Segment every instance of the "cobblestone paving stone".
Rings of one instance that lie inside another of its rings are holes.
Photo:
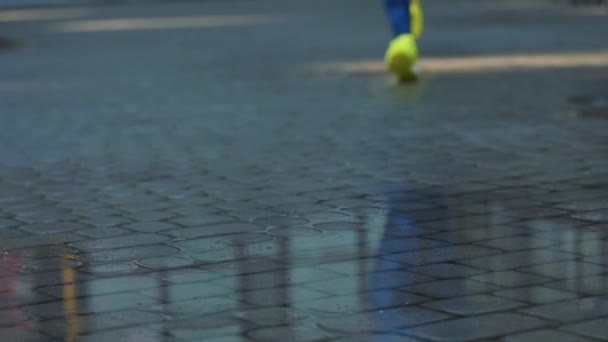
[[[0,341],[206,341],[606,341],[608,277],[608,135],[608,119],[580,116],[570,97],[608,95],[608,65],[605,15],[588,8],[573,9],[545,0],[507,1],[439,0],[427,4],[428,29],[421,43],[423,76],[417,84],[395,85],[379,66],[388,35],[379,1],[349,0],[323,1],[238,0],[165,3],[0,12],[0,33],[19,44],[0,53],[0,128]],[[501,67],[486,67],[484,58],[500,58]],[[538,54],[546,55],[545,65],[531,63]],[[585,53],[602,62],[588,66]],[[137,18],[128,22],[106,20]]]

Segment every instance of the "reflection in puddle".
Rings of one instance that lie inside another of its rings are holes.
[[[173,338],[197,339],[228,335],[273,340],[272,327],[281,326],[281,336],[292,340],[300,340],[308,333],[320,339],[355,333],[410,334],[410,328],[445,320],[507,311],[513,314],[532,307],[534,315],[559,322],[558,313],[533,306],[575,301],[580,297],[606,295],[608,255],[602,230],[593,228],[593,221],[577,220],[581,210],[598,211],[605,201],[586,200],[585,205],[547,205],[545,201],[510,193],[489,192],[463,196],[445,195],[438,191],[418,190],[376,195],[343,204],[330,211],[293,215],[294,229],[274,218],[275,225],[238,224],[198,230],[187,228],[170,234],[196,234],[191,238],[173,239],[171,244],[182,249],[164,257],[146,253],[147,261],[126,260],[122,263],[87,258],[87,252],[68,246],[34,247],[9,250],[0,260],[0,337],[39,338],[39,332],[70,342],[89,335],[103,341],[128,337],[130,341],[164,341]],[[471,324],[462,324],[459,330],[462,335],[488,339]],[[600,309],[586,301],[586,307],[571,304],[586,316]],[[161,244],[148,246],[148,252],[168,247],[164,238]],[[425,330],[425,336],[438,337]]]
[[[12,325],[20,329],[28,330],[32,328],[32,324],[28,317],[21,309],[18,304],[17,298],[18,294],[18,279],[19,259],[7,256],[0,259],[1,263],[0,266],[0,321],[4,327],[4,325]]]

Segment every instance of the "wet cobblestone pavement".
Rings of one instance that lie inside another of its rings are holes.
[[[313,1],[240,1],[72,8],[0,13],[0,32],[18,45],[0,53],[0,121],[0,341],[213,341],[591,341],[608,339],[608,239],[608,121],[600,115],[579,115],[576,98],[605,98],[608,88],[608,22],[604,14],[538,1],[483,2],[460,0],[431,1],[427,6],[428,30],[422,44],[426,73],[420,83],[396,86],[379,67],[388,34],[379,3],[361,0]]]

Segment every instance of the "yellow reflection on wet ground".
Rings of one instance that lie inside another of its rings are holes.
[[[77,294],[75,282],[75,270],[71,267],[67,266],[62,268],[61,272],[63,288],[63,306],[66,325],[65,330],[65,342],[73,342],[77,340],[79,333],[79,321],[77,305]],[[63,258],[67,260],[71,260],[75,257],[72,255],[64,255]]]
[[[58,32],[90,32],[113,31],[147,30],[160,29],[206,28],[255,25],[268,23],[276,19],[272,17],[264,15],[211,15],[209,16],[194,16],[172,17],[148,18],[134,18],[102,19],[84,20],[65,22],[54,24],[52,30]]]
[[[419,64],[421,71],[438,74],[461,73],[498,72],[520,69],[554,69],[588,67],[601,67],[608,66],[608,51],[594,51],[590,52],[570,53],[529,54],[482,56],[444,57],[423,57]],[[329,72],[359,74],[367,74],[386,73],[386,67],[383,61],[379,60],[357,61],[314,65],[309,68],[316,72]]]

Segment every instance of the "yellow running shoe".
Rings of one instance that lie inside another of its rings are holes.
[[[411,81],[417,79],[417,74],[415,70],[415,66],[418,56],[418,50],[415,36],[412,34],[402,34],[393,39],[390,43],[385,56],[385,60],[389,70],[397,76],[400,81]]]

